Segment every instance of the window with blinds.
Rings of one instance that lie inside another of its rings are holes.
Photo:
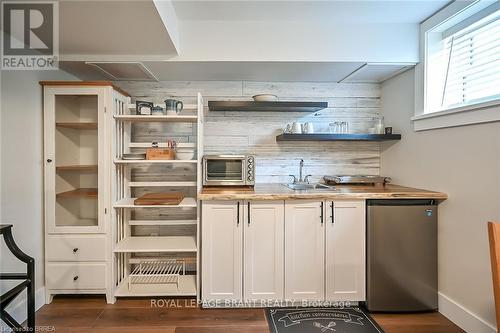
[[[428,95],[432,100],[427,102],[430,109],[425,112],[432,112],[456,108],[500,99],[500,10],[497,10],[476,20],[469,19],[443,31],[440,31],[438,41],[434,38],[435,45],[430,47],[435,53],[428,59],[431,63],[427,65]]]

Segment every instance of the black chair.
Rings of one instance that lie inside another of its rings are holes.
[[[0,233],[3,237],[9,250],[14,254],[14,256],[27,265],[27,273],[0,273],[0,280],[21,280],[21,283],[0,296],[0,318],[11,328],[15,331],[22,331],[35,332],[35,293],[34,289],[35,267],[35,262],[33,258],[27,255],[19,249],[14,240],[12,234],[12,225],[0,224]],[[6,310],[6,307],[27,287],[27,312],[28,316],[26,329],[14,319]]]

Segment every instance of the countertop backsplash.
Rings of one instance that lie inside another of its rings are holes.
[[[380,162],[380,144],[375,142],[276,142],[275,137],[282,132],[286,124],[294,121],[314,123],[315,133],[328,132],[330,123],[337,121],[348,121],[350,133],[366,132],[380,112],[380,84],[360,84],[320,82],[266,82],[244,81],[161,81],[159,82],[114,82],[133,96],[133,102],[136,99],[150,101],[160,104],[168,97],[180,100],[187,104],[195,104],[197,91],[202,93],[205,103],[204,144],[205,154],[230,153],[247,153],[256,155],[256,182],[282,183],[290,180],[289,174],[298,174],[299,162],[301,158],[305,161],[305,174],[313,174],[312,180],[317,181],[325,174],[379,174]],[[290,112],[209,112],[207,106],[208,100],[251,100],[251,96],[261,93],[271,93],[277,95],[280,101],[300,100],[305,101],[327,101],[329,107],[316,113]],[[148,142],[172,138],[180,142],[193,142],[196,131],[196,127],[188,123],[136,123],[132,130],[132,140],[136,142]]]

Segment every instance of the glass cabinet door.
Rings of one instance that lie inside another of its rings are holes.
[[[104,119],[103,114],[103,99],[102,94],[97,93],[72,94],[55,92],[51,97],[52,113],[46,121],[45,131],[52,128],[54,132],[48,134],[53,142],[46,142],[52,152],[47,161],[53,171],[53,177],[46,186],[53,187],[53,201],[49,203],[49,210],[53,210],[51,216],[46,216],[53,221],[49,224],[55,232],[98,232],[103,230],[99,217],[99,188],[102,188],[100,175],[103,171],[99,162],[101,153],[99,143],[102,142],[101,133],[104,127],[101,123]],[[46,123],[51,118],[51,124]],[[44,114],[47,118],[47,109]],[[47,132],[45,136],[47,141]]]

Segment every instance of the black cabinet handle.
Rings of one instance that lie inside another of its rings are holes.
[[[324,203],[322,202],[321,201],[320,206],[321,211],[320,214],[321,224],[325,223],[324,222]]]
[[[331,206],[331,223],[334,224],[334,204],[332,201]]]
[[[47,162],[50,163],[52,162],[52,159],[48,158],[50,159],[47,159]]]
[[[72,279],[75,281],[77,281],[79,277],[77,276],[76,276]]]
[[[74,248],[73,251],[73,253],[76,253],[79,249],[78,248]]]
[[[240,203],[238,200],[237,205],[237,225],[241,224],[240,223]]]
[[[247,214],[248,221],[246,222],[248,222],[248,226],[250,226],[250,215],[251,217],[250,208],[250,202],[247,203],[248,207]]]

